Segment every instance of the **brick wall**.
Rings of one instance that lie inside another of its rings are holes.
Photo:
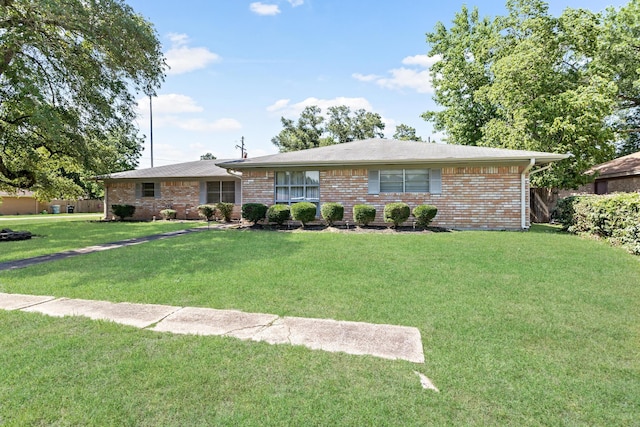
[[[160,198],[148,197],[136,198],[136,182],[105,182],[105,218],[110,219],[114,216],[110,205],[117,204],[130,204],[136,206],[134,219],[150,220],[154,217],[161,219],[160,211],[169,208],[177,211],[176,219],[200,219],[197,209],[200,199],[200,181],[160,181]],[[239,219],[241,214],[241,207],[239,203],[234,206],[232,218]]]
[[[351,220],[353,204],[373,204],[377,209],[376,223],[383,224],[383,208],[386,203],[404,201],[412,208],[420,204],[432,204],[438,208],[438,213],[432,225],[455,228],[488,229],[521,229],[521,191],[520,174],[523,168],[518,166],[490,167],[455,167],[442,169],[442,194],[414,193],[383,193],[376,195],[368,194],[368,169],[351,168],[320,171],[320,202],[341,202],[345,208],[345,220]],[[244,170],[243,175],[243,203],[255,202],[270,205],[274,203],[274,171]],[[529,226],[529,192],[527,178],[525,191],[526,197],[526,219]]]

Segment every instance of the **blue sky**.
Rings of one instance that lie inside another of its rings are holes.
[[[153,23],[159,35],[170,68],[165,82],[153,102],[154,166],[197,160],[209,151],[219,158],[237,158],[241,153],[235,147],[244,135],[248,156],[255,157],[277,152],[270,139],[282,130],[280,116],[296,118],[306,105],[318,105],[325,111],[328,106],[342,104],[379,113],[386,123],[385,134],[390,137],[399,123],[411,125],[424,140],[430,136],[437,140],[442,136],[433,134],[430,124],[420,118],[420,113],[434,108],[428,74],[430,61],[425,36],[439,20],[448,26],[463,4],[478,7],[483,17],[505,14],[504,1],[477,1],[473,3],[454,0],[433,2],[424,0],[367,1],[361,0],[264,0],[260,2],[239,0],[127,0],[134,10]],[[557,16],[567,7],[582,7],[595,11],[627,3],[620,0],[560,0],[549,2],[550,12]],[[150,167],[149,132],[149,101],[141,98],[139,104],[139,125],[141,133],[147,136],[139,168]]]

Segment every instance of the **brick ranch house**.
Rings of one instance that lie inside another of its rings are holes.
[[[420,204],[433,204],[439,209],[433,225],[462,229],[527,229],[529,225],[529,175],[535,166],[548,164],[568,157],[568,155],[551,153],[380,139],[370,139],[335,145],[241,160],[216,161],[217,166],[242,175],[242,203],[289,204],[302,200],[311,201],[319,206],[325,202],[339,202],[345,206],[345,220],[351,219],[354,204],[369,204],[375,206],[377,211],[376,223],[383,223],[383,209],[385,204],[392,202],[406,202],[412,208]]]
[[[604,194],[616,192],[635,192],[640,191],[640,151],[632,154],[614,159],[610,161],[594,166],[585,173],[595,176],[594,182],[587,185],[587,192],[598,194]]]
[[[225,169],[218,167],[214,160],[201,160],[171,165],[114,173],[98,177],[98,180],[103,181],[105,186],[104,215],[108,220],[114,216],[110,206],[117,204],[128,204],[136,206],[134,219],[149,219],[160,216],[160,211],[167,208],[176,210],[177,219],[199,219],[197,206],[208,203],[227,202],[236,204],[232,217],[240,218],[241,181],[240,177],[229,172]]]

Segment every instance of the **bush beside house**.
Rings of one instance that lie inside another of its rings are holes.
[[[256,225],[258,221],[265,219],[267,210],[268,209],[266,205],[259,203],[248,203],[242,205],[242,217],[246,220]]]
[[[435,217],[438,211],[436,207],[432,205],[425,204],[414,207],[412,214],[416,219],[416,225],[424,228],[428,227],[431,222]]]
[[[330,202],[328,203],[324,203],[321,207],[321,214],[328,226],[332,226],[337,221],[341,221],[344,216],[344,208],[343,204]]]
[[[121,220],[123,220],[134,215],[136,208],[135,206],[127,204],[115,204],[111,206],[113,214]]]
[[[291,213],[292,219],[296,220],[301,222],[303,227],[307,225],[306,224],[315,220],[317,209],[316,205],[310,202],[299,202],[291,205]]]
[[[280,226],[281,226],[287,221],[291,218],[290,209],[290,205],[281,204],[271,205],[267,211],[267,221],[271,223],[275,223]]]
[[[406,203],[399,202],[395,203],[389,203],[385,205],[383,213],[384,215],[384,221],[387,222],[393,223],[394,228],[398,228],[399,225],[406,221],[409,217],[411,213],[410,206]]]
[[[622,246],[633,254],[640,255],[640,193],[616,193],[605,195],[594,195],[572,196],[559,200],[555,210],[552,214],[552,218],[560,223],[565,231],[575,234],[583,234],[590,235],[607,240],[612,244]]]
[[[366,226],[370,223],[374,221],[376,216],[376,210],[374,206],[363,204],[357,204],[353,206],[353,219],[355,223],[359,226]]]

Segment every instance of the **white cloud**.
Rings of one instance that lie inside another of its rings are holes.
[[[296,7],[301,5],[304,4],[304,0],[288,0],[292,7]]]
[[[184,130],[202,132],[217,132],[234,131],[243,128],[240,122],[231,118],[223,118],[212,121],[210,121],[200,118],[194,118],[196,119],[180,120],[175,123],[176,126]]]
[[[352,77],[360,81],[374,83],[381,87],[394,90],[412,89],[420,93],[432,93],[433,91],[429,69],[433,64],[442,58],[438,56],[416,55],[406,57],[401,61],[405,65],[419,67],[415,68],[402,67],[389,70],[390,75],[386,77],[373,74],[369,74],[353,73]]]
[[[171,42],[171,46],[169,50],[165,52],[166,61],[170,68],[166,74],[173,75],[181,74],[207,67],[211,63],[220,61],[220,56],[212,52],[208,49],[204,47],[189,47],[189,37],[185,34],[170,33],[168,36]]]
[[[250,10],[254,13],[265,16],[273,16],[278,14],[281,12],[278,5],[272,4],[267,4],[260,2],[255,2],[250,4]]]
[[[405,65],[416,65],[421,66],[425,68],[430,68],[434,63],[439,61],[442,57],[439,55],[432,56],[424,55],[417,55],[405,57],[401,62]]]
[[[371,74],[365,75],[358,73],[354,73],[353,72],[352,77],[360,81],[367,82],[371,82],[377,80],[381,78],[382,77],[374,74]]]
[[[320,107],[325,114],[327,107],[345,105],[353,110],[364,109],[368,111],[373,111],[373,108],[367,99],[361,97],[357,98],[339,97],[331,99],[321,99],[313,97],[309,97],[302,101],[294,104],[290,104],[290,100],[286,99],[282,99],[267,107],[267,111],[288,117],[297,117],[308,106],[314,105]]]
[[[416,90],[419,93],[432,93],[433,89],[431,83],[431,79],[428,70],[419,71],[402,67],[402,68],[389,70],[392,76],[391,78],[381,78],[376,80],[375,83],[384,88],[393,89],[399,89],[408,88]]]
[[[188,96],[180,94],[163,94],[152,98],[153,113],[162,114],[170,114],[187,113],[202,112],[203,108],[197,104],[195,100]],[[149,107],[149,101],[146,97],[138,100],[138,108],[141,113],[146,114]]]

